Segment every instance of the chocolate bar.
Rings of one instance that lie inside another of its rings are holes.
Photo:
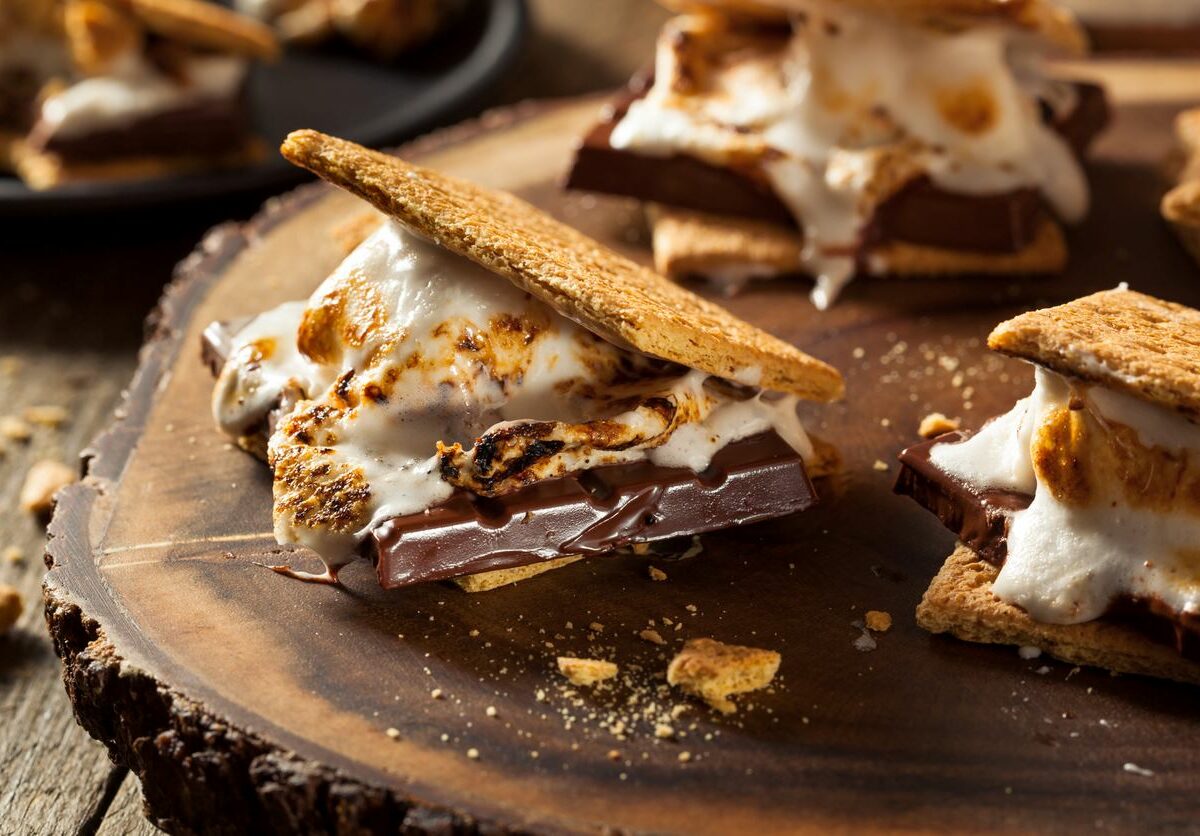
[[[446,502],[427,511],[382,521],[365,539],[361,550],[374,562],[381,586],[388,589],[494,570],[514,568],[568,556],[600,554],[631,545],[701,533],[782,516],[811,507],[817,499],[801,458],[773,431],[733,443],[716,453],[709,468],[700,474],[684,468],[663,468],[644,462],[603,467],[537,483],[505,496],[487,498],[459,490]],[[202,359],[217,375],[230,353],[239,324],[213,323],[204,330],[201,341]]]
[[[795,227],[796,219],[761,174],[747,167],[720,167],[689,156],[655,157],[612,148],[611,134],[632,103],[646,94],[650,83],[644,75],[633,80],[628,90],[615,102],[608,117],[594,127],[582,141],[566,181],[567,188],[619,195],[713,214],[741,216]],[[1021,189],[998,195],[956,194],[937,187],[928,178],[918,178],[882,204],[867,227],[864,244],[893,240],[929,246],[999,253],[1018,252],[1030,244],[1042,218],[1049,209],[1035,189]],[[1078,105],[1054,127],[1080,156],[1109,120],[1109,110],[1101,87],[1086,83],[1077,83]]]
[[[687,469],[658,467],[647,463],[602,467],[535,484],[509,495],[489,499],[462,492],[427,512],[387,520],[373,531],[366,542],[383,588],[394,588],[462,575],[521,566],[572,555],[596,555],[634,544],[702,533],[786,515],[812,506],[817,499],[799,456],[772,431],[732,444],[718,452],[708,470],[699,474]]]
[[[998,567],[1003,565],[1007,550],[1007,532],[1010,515],[1029,507],[1033,498],[1020,492],[990,489],[979,491],[946,474],[930,461],[930,451],[936,444],[959,443],[970,438],[971,433],[959,431],[908,447],[899,456],[901,466],[894,489],[896,493],[908,496],[933,514],[967,546],[988,562]],[[1171,645],[1185,658],[1200,661],[1200,616],[1176,611],[1154,598],[1135,598],[1126,595],[1115,600],[1103,618],[1128,624],[1156,642]]]
[[[50,131],[44,121],[35,123],[29,133],[28,144],[32,151],[55,154],[65,161],[73,163],[97,162],[136,156],[171,157],[197,157],[218,156],[236,151],[244,146],[251,131],[244,94],[227,100],[206,100],[170,110],[148,114],[127,125],[105,127],[84,133],[65,136]]]

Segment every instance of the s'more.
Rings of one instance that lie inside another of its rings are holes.
[[[991,349],[1034,365],[1035,383],[1031,394],[975,432],[954,431],[903,451],[896,489],[934,513],[960,540],[925,594],[917,612],[918,623],[927,630],[977,642],[1032,646],[1067,662],[1200,684],[1200,311],[1124,289],[1096,293],[1057,307],[1026,313],[997,326],[988,339]]]
[[[349,192],[383,215],[382,223],[349,236],[357,245],[309,296],[239,322],[215,322],[205,334],[204,354],[217,376],[211,406],[218,428],[267,461],[273,474],[275,536],[282,543],[307,546],[325,561],[325,572],[294,576],[335,583],[338,569],[360,555],[373,561],[384,589],[446,579],[477,592],[595,556],[778,517],[808,508],[818,499],[811,480],[837,465],[833,448],[808,434],[797,408],[800,401],[826,402],[842,397],[843,381],[836,369],[610,250],[509,194],[500,193],[313,131],[289,135],[282,149],[285,158]]]
[[[649,207],[656,267],[671,277],[700,276],[732,290],[753,279],[800,273],[815,278],[812,301],[826,308],[855,275],[1038,274],[1060,272],[1068,256],[1063,227],[1081,220],[1089,211],[1089,184],[1082,160],[1109,117],[1104,93],[1097,85],[1058,78],[1047,67],[1046,58],[1086,54],[1087,40],[1072,15],[1048,0],[757,0],[673,0],[679,14],[667,22],[657,42],[653,72],[635,79],[582,141],[567,182],[568,187],[636,198]]]

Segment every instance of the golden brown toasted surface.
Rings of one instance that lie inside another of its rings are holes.
[[[1071,55],[1086,54],[1088,47],[1087,38],[1081,26],[1072,14],[1049,0],[660,0],[662,5],[679,12],[707,11],[782,22],[792,15],[826,7],[832,9],[845,8],[871,14],[885,14],[935,26],[958,28],[997,21],[1009,23],[1034,32],[1056,49]]]
[[[715,709],[723,713],[734,713],[737,708],[729,696],[763,688],[771,682],[781,662],[781,654],[770,650],[727,644],[708,638],[690,639],[671,661],[667,673],[668,683],[701,698]]]
[[[655,265],[659,271],[672,277],[699,276],[724,282],[799,273],[804,240],[797,231],[766,222],[706,214],[655,206],[650,214]],[[1045,217],[1028,246],[1012,254],[998,254],[949,249],[894,241],[872,248],[868,263],[872,274],[893,276],[988,275],[1019,275],[1061,272],[1067,261],[1067,244],[1059,223]]]
[[[1161,213],[1172,225],[1183,244],[1196,259],[1200,262],[1200,108],[1182,112],[1176,120],[1176,134],[1180,158],[1178,185],[1165,195],[1161,204]]]
[[[946,562],[927,590],[917,610],[917,622],[922,628],[934,633],[948,633],[966,641],[1036,647],[1054,657],[1074,664],[1094,666],[1116,672],[1146,675],[1200,684],[1200,664],[1184,659],[1170,647],[1153,642],[1127,626],[1102,620],[1073,625],[1044,624],[1035,621],[1022,610],[997,599],[991,590],[998,571],[961,543]]]
[[[998,352],[1029,360],[1059,373],[1097,383],[1182,413],[1195,420],[1200,419],[1200,311],[1128,290],[1109,290],[1090,295],[1059,306],[1028,312],[998,325],[989,336],[989,347]]]
[[[219,51],[240,54],[265,60],[275,60],[280,52],[277,39],[268,25],[204,0],[105,0],[110,6],[129,12],[154,33],[197,47]]]
[[[311,130],[291,133],[281,149],[286,159],[359,196],[423,236],[490,269],[611,342],[721,376],[820,401],[836,400],[845,387],[837,370],[607,248],[510,194],[495,192]]]

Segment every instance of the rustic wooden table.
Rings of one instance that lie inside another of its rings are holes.
[[[226,219],[249,217],[258,202],[242,200],[151,215],[15,223],[0,231],[0,416],[21,415],[28,407],[49,404],[65,407],[70,419],[59,429],[37,427],[29,443],[4,442],[0,465],[0,553],[15,547],[23,558],[0,560],[0,582],[18,587],[27,604],[18,626],[0,642],[0,833],[44,834],[73,833],[137,834],[156,830],[143,819],[137,779],[111,764],[103,748],[75,724],[60,676],[60,666],[47,637],[40,608],[44,529],[17,508],[17,496],[29,465],[42,458],[54,458],[73,463],[92,437],[109,421],[134,368],[145,320],[176,262],[190,251],[207,227]],[[518,63],[490,95],[489,107],[534,98],[571,95],[616,86],[648,58],[657,27],[667,14],[649,0],[531,0],[533,26]]]

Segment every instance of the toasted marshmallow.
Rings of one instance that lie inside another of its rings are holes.
[[[458,488],[489,496],[515,491],[533,482],[599,466],[646,460],[664,466],[705,470],[714,454],[729,443],[773,429],[804,458],[813,450],[796,410],[796,395],[780,396],[712,379],[708,374],[616,347],[490,271],[388,220],[341,264],[305,303],[290,303],[258,317],[240,330],[214,392],[213,413],[224,431],[243,436],[278,410],[268,454],[275,473],[275,530],[280,542],[309,545],[332,567],[347,562],[370,530],[384,519],[418,512],[444,502]]]
[[[209,101],[223,102],[235,98],[244,83],[249,67],[249,61],[241,56],[216,54],[191,56],[184,65],[180,79],[172,77],[155,67],[138,52],[122,56],[108,74],[80,79],[66,88],[47,97],[41,105],[39,133],[62,137],[77,137],[104,130],[118,129],[150,116]]]
[[[999,194],[1022,188],[1037,189],[1061,218],[1072,223],[1086,215],[1089,199],[1086,178],[1070,145],[1043,120],[1042,106],[1063,114],[1074,106],[1074,89],[1047,79],[1040,64],[1051,43],[999,18],[959,28],[930,26],[918,19],[869,13],[840,4],[816,3],[796,21],[790,39],[752,38],[730,31],[712,15],[684,15],[669,22],[657,45],[655,84],[645,97],[633,102],[611,134],[612,147],[653,155],[687,154],[717,165],[748,167],[763,174],[794,215],[806,238],[801,267],[818,279],[812,297],[818,308],[827,308],[853,274],[862,234],[877,207],[910,181],[925,175],[946,191],[975,195]]]
[[[992,588],[998,598],[1024,608],[1036,621],[1071,625],[1100,617],[1120,598],[1157,601],[1172,611],[1192,615],[1200,613],[1200,427],[1173,410],[1099,385],[1089,385],[1038,366],[1033,393],[964,442],[937,444],[931,450],[931,461],[945,472],[976,489],[1000,489],[1033,495],[1029,507],[1013,514],[1009,523],[1006,560]]]

